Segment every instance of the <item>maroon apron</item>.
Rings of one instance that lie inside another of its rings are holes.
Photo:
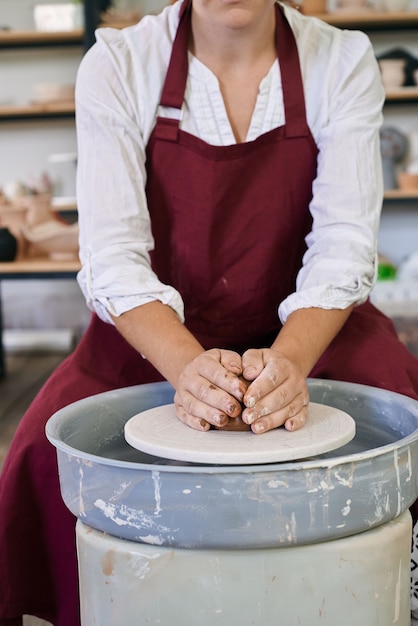
[[[152,257],[153,266],[162,282],[172,285],[180,292],[184,300],[186,325],[205,347],[220,346],[240,350],[250,347],[271,345],[280,328],[277,310],[281,301],[295,290],[295,281],[306,247],[305,238],[311,228],[312,220],[307,208],[312,196],[312,182],[316,175],[317,149],[306,121],[303,88],[295,39],[277,4],[276,41],[281,70],[286,124],[263,135],[254,141],[226,146],[213,146],[179,129],[179,120],[159,118],[146,150],[149,172],[147,186],[155,247]],[[183,102],[187,76],[187,48],[190,12],[186,10],[182,16],[161,100],[161,105],[180,109]]]
[[[280,328],[276,310],[281,300],[294,291],[296,277],[305,249],[305,237],[312,225],[308,207],[315,175],[317,151],[306,121],[302,82],[294,37],[282,11],[277,7],[277,45],[284,95],[286,125],[271,131],[251,142],[223,147],[212,146],[179,129],[176,120],[158,119],[147,149],[147,194],[156,244],[151,263],[162,281],[174,285],[184,297],[186,324],[206,348],[216,346],[237,349],[269,345]],[[161,375],[126,343],[113,326],[104,323],[94,316],[78,347],[50,377],[21,421],[0,477],[0,626],[20,626],[22,614],[35,614],[58,626],[77,626],[79,622],[78,586],[75,541],[75,519],[61,501],[55,451],[43,435],[46,421],[55,411],[81,398],[120,387],[162,380]],[[392,322],[368,304],[357,308],[312,373],[316,376],[379,386],[418,398],[418,363],[397,339]],[[189,4],[185,2],[163,93],[162,104],[181,108],[187,75],[187,43],[190,19]]]

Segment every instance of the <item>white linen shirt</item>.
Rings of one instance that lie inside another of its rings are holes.
[[[184,322],[184,309],[181,295],[170,286],[161,283],[150,267],[149,251],[154,247],[145,192],[146,177],[145,151],[157,114],[172,116],[178,111],[160,111],[159,101],[178,21],[181,2],[164,9],[158,16],[146,16],[137,25],[120,30],[103,27],[96,32],[97,42],[86,54],[79,67],[76,85],[76,115],[78,150],[77,199],[79,213],[81,270],[77,278],[88,306],[104,320],[112,323],[109,312],[115,316],[150,301],[158,300],[172,307]],[[308,124],[319,150],[317,177],[313,184],[313,197],[310,206],[314,226],[306,239],[308,248],[298,275],[296,291],[282,302],[278,312],[283,323],[291,312],[299,308],[313,307],[342,309],[365,301],[374,283],[377,263],[377,236],[383,193],[379,140],[384,93],[378,68],[369,39],[362,33],[337,29],[285,6],[286,15],[296,38],[303,78]],[[227,145],[236,143],[227,115],[217,79],[207,67],[189,53],[189,73],[181,116],[180,128],[213,145]],[[249,141],[285,123],[279,66],[277,60],[262,81],[247,137]]]

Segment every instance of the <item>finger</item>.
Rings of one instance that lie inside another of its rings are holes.
[[[212,427],[217,429],[240,432],[245,431],[250,429],[250,427],[246,425],[237,418],[230,418],[227,416],[220,416],[218,420],[215,416],[212,423],[201,418],[190,414],[185,411],[183,406],[176,409],[176,414],[180,421],[186,425],[197,430],[206,431]]]
[[[243,354],[242,359],[242,365],[243,375],[246,380],[251,381],[256,379],[260,375],[263,370],[265,366],[264,357],[263,359],[264,354],[262,350],[250,349]]]
[[[303,394],[300,394],[293,399],[291,403],[280,409],[274,411],[270,411],[266,408],[261,411],[259,417],[254,411],[252,415],[245,416],[243,412],[243,420],[247,423],[251,423],[251,427],[254,433],[259,434],[284,425],[285,428],[290,431],[296,431],[303,427],[308,418],[308,404],[305,400]]]
[[[284,426],[288,431],[294,431],[298,430],[304,426],[309,417],[309,413],[308,406],[304,406],[302,410],[294,416],[290,418],[285,421]]]
[[[229,418],[226,413],[206,404],[198,400],[189,394],[182,393],[181,397],[176,393],[174,400],[176,415],[182,422],[193,428],[200,430],[208,430],[211,425],[222,428],[227,425]]]
[[[222,351],[216,350],[206,352],[209,358],[203,358],[196,361],[197,371],[201,378],[217,388],[222,390],[233,397],[241,403],[247,388],[247,384],[236,374],[229,371],[220,362]],[[199,398],[204,400],[207,392],[206,386],[204,384],[200,392],[196,385],[196,381],[191,379],[191,383],[194,387],[190,387],[191,391],[197,393]],[[187,383],[184,384],[186,389],[188,387]],[[233,415],[228,411],[231,416],[235,416],[235,412]]]
[[[252,408],[263,398],[269,395],[272,391],[276,391],[280,404],[279,406],[286,404],[286,388],[284,385],[288,377],[286,370],[281,373],[279,364],[277,360],[267,362],[264,368],[254,381],[249,386],[243,398],[243,402],[246,407]]]
[[[242,369],[241,356],[237,353],[233,351],[221,349],[219,352],[219,357],[221,365],[228,371],[237,376],[240,376],[242,373]]]
[[[271,413],[275,413],[277,418],[281,416],[282,420],[278,425],[282,425],[287,420],[297,415],[299,411],[309,403],[309,392],[305,378],[298,381],[292,378],[288,378],[280,385],[268,394],[264,396],[252,406],[245,409],[242,415],[244,421],[251,424],[260,418],[270,415]]]
[[[207,431],[212,427],[209,423],[202,419],[196,416],[192,416],[185,412],[182,407],[178,408],[176,406],[176,414],[179,420],[186,425],[196,430],[203,431]]]
[[[303,409],[309,405],[309,389],[304,379],[298,383],[289,378],[284,381],[281,385],[262,398],[249,408],[245,408],[242,414],[243,421],[248,424],[252,424],[261,418],[265,418],[273,414],[276,422],[273,428],[281,425],[295,417],[302,411],[302,415],[304,415]],[[288,425],[289,430],[292,426],[291,420]],[[271,424],[272,418],[269,418],[267,423]],[[295,427],[297,426],[295,421]]]

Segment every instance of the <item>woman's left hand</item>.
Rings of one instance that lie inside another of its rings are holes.
[[[262,433],[280,426],[284,425],[287,430],[293,431],[303,427],[308,417],[309,393],[306,378],[295,363],[275,349],[248,349],[242,357],[243,376],[247,381],[251,381],[243,400],[245,407],[242,414],[243,421],[250,424],[254,433]]]

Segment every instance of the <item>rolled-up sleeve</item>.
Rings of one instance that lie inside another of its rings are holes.
[[[328,72],[321,83],[319,76],[306,79],[308,122],[311,115],[312,125],[316,129],[315,138],[319,151],[317,176],[313,184],[313,196],[310,206],[313,222],[312,230],[306,240],[307,248],[297,280],[296,291],[280,304],[279,314],[283,323],[295,309],[313,307],[342,309],[366,300],[375,281],[377,268],[377,239],[383,194],[379,133],[382,120],[384,93],[377,64],[368,38],[363,33],[343,31],[338,36],[334,36],[329,54],[335,65],[334,71]],[[309,73],[310,63],[308,58],[304,66]],[[310,46],[302,47],[303,53],[307,54]],[[320,119],[325,112],[327,117]]]
[[[80,257],[82,268],[78,275],[78,281],[88,306],[107,322],[112,322],[110,315],[116,316],[150,301],[158,300],[174,309],[180,318],[184,320],[183,303],[180,294],[170,286],[160,282],[151,267],[149,252],[154,248],[146,197],[145,145],[148,138],[144,136],[144,128],[151,123],[142,117],[141,104],[130,89],[129,81],[134,84],[137,76],[141,75],[140,68],[130,67],[128,62],[121,69],[120,58],[129,59],[129,53],[120,54],[120,47],[128,45],[119,32],[106,28],[98,38],[98,42],[85,56],[79,68],[76,87],[76,116],[78,151],[77,180],[77,197],[80,231]],[[149,108],[153,114],[152,97]]]

